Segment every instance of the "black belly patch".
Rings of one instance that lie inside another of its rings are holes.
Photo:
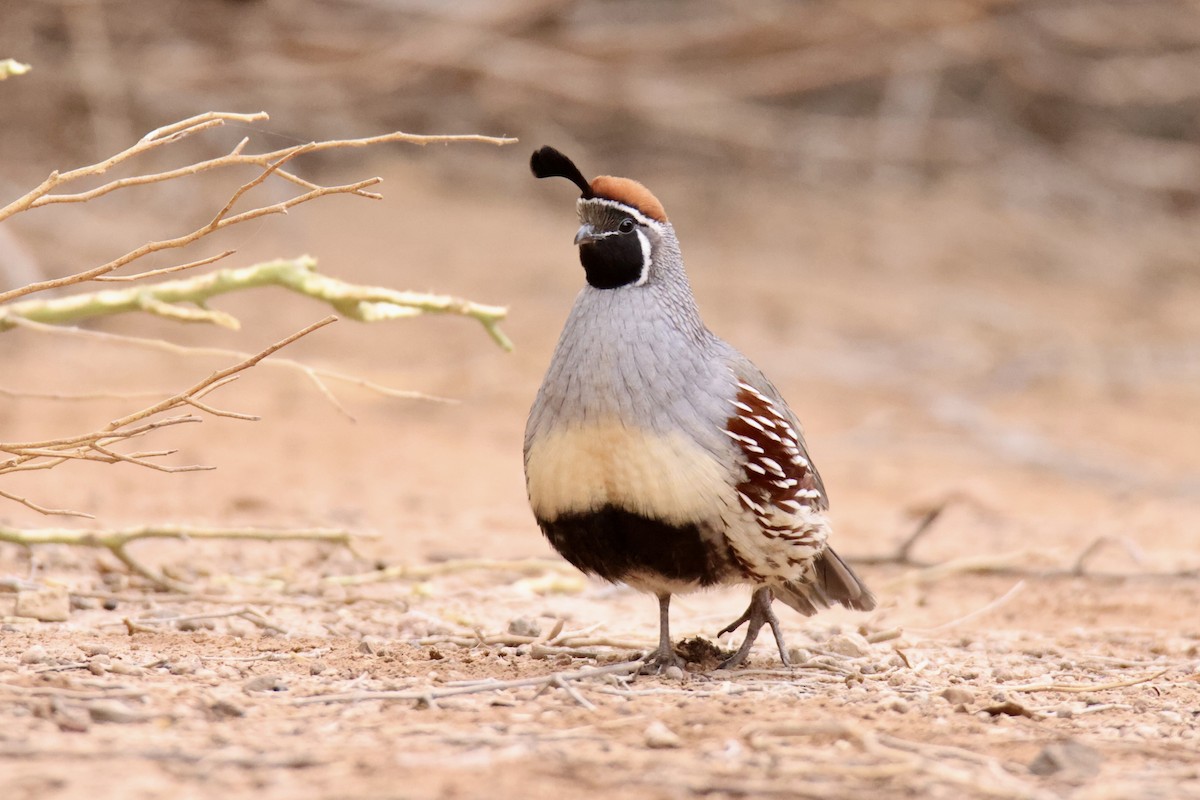
[[[719,582],[725,558],[705,542],[697,524],[677,526],[611,506],[596,511],[563,515],[552,521],[539,520],[539,525],[553,547],[570,563],[582,571],[616,582],[633,572],[657,574],[664,578],[710,585]]]

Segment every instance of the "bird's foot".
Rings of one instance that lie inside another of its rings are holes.
[[[665,648],[661,644],[653,653],[649,654],[640,670],[641,674],[651,675],[664,673],[668,668],[675,667],[683,671],[685,666],[683,659],[678,656],[671,645],[668,642]]]
[[[716,669],[729,669],[742,665],[747,659],[762,625],[769,625],[776,641],[781,661],[785,667],[790,666],[786,648],[778,620],[771,607],[773,597],[768,587],[760,587],[754,593],[747,609],[740,617],[721,631],[718,636],[733,632],[744,624],[748,625],[747,632],[742,644],[734,654],[720,664]]]

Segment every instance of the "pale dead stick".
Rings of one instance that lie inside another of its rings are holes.
[[[610,675],[621,675],[635,673],[644,665],[643,659],[600,667],[585,669],[572,672],[556,673],[546,676],[505,681],[486,681],[439,689],[387,691],[368,691],[317,695],[291,700],[290,704],[299,706],[326,703],[349,703],[376,700],[399,700],[428,701],[455,696],[519,688],[559,686],[568,682]]]
[[[1094,684],[1076,684],[1060,683],[1038,684],[1027,684],[1012,686],[1004,685],[1000,687],[1007,691],[1022,692],[1042,692],[1040,691],[1071,693],[1079,693],[1110,690],[1129,687],[1153,681],[1171,671],[1175,667],[1169,667],[1152,674],[1128,680]]]

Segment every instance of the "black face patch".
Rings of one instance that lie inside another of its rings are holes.
[[[580,260],[585,270],[587,282],[597,289],[611,289],[634,283],[641,277],[644,266],[644,256],[640,238],[636,232],[612,234],[581,244],[579,248]]]

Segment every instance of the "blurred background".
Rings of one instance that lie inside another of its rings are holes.
[[[427,319],[367,327],[343,321],[291,353],[387,383],[455,397],[459,406],[402,403],[357,392],[343,398],[358,421],[348,423],[297,378],[260,369],[223,394],[224,404],[265,416],[253,426],[221,419],[169,435],[186,460],[218,464],[217,472],[169,476],[87,465],[13,482],[23,492],[96,512],[107,525],[156,519],[350,525],[385,532],[388,545],[411,559],[490,549],[496,555],[547,553],[524,504],[520,449],[525,414],[582,275],[572,248],[574,192],[528,176],[528,152],[547,142],[570,154],[587,174],[626,174],[651,186],[676,226],[705,319],[771,374],[806,424],[811,448],[829,487],[846,555],[887,552],[911,527],[910,513],[949,499],[944,534],[922,544],[922,557],[1026,550],[1049,565],[1063,565],[1098,535],[1124,538],[1154,571],[1196,568],[1200,506],[1200,8],[1188,1],[1008,0],[757,2],[611,0],[71,1],[5,4],[0,53],[34,65],[30,75],[0,83],[0,196],[15,198],[49,173],[116,153],[155,127],[208,110],[271,112],[271,122],[199,137],[141,163],[146,168],[219,155],[245,134],[257,149],[396,131],[519,136],[518,146],[382,147],[309,158],[302,174],[328,181],[383,175],[383,202],[337,196],[229,233],[189,258],[236,246],[238,263],[311,251],[326,272],[353,282],[442,291],[509,306],[516,354],[501,354],[469,320]],[[0,228],[0,281],[5,287],[88,268],[150,239],[189,230],[220,207],[234,183],[204,179],[25,213]],[[177,389],[221,364],[11,333],[0,336],[4,388]],[[252,351],[326,312],[309,301],[263,290],[219,301],[246,324],[238,333],[137,318],[97,322],[99,328]],[[127,406],[0,397],[0,434],[20,440],[103,421]],[[46,522],[10,504],[0,517],[30,525]],[[1106,565],[1129,568],[1121,550]]]

